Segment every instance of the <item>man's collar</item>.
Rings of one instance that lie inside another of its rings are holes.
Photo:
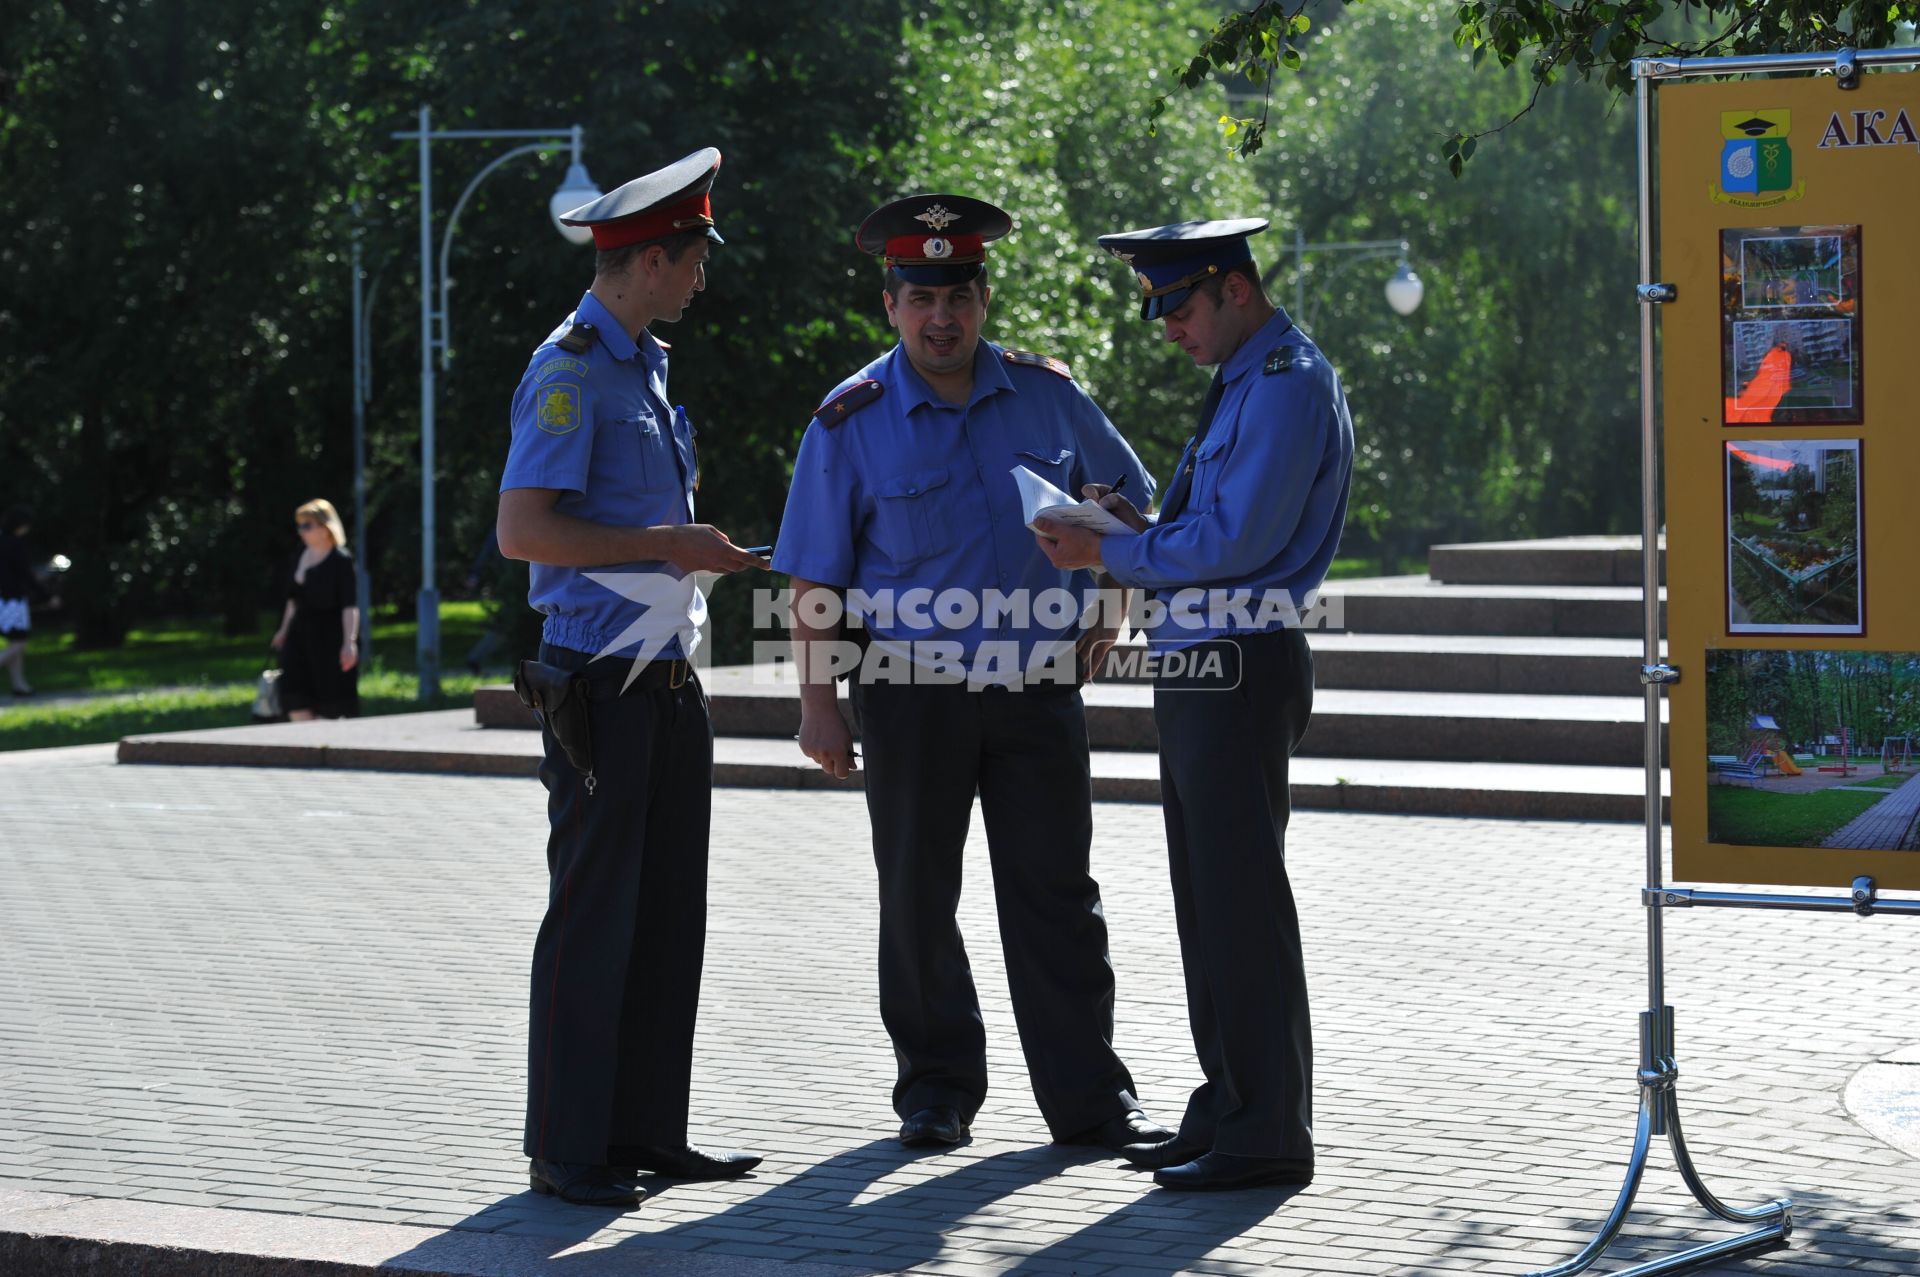
[[[900,397],[903,415],[928,404],[951,409],[964,406],[949,402],[934,392],[908,356],[903,343],[898,343],[888,357],[892,362],[893,391]],[[983,338],[977,344],[974,359],[973,384],[966,408],[993,394],[1015,389],[1005,370],[1000,349]]]
[[[637,344],[623,326],[589,290],[583,297],[575,313],[576,322],[592,324],[599,338],[613,357],[622,361],[632,360],[638,352]]]
[[[1221,366],[1220,375],[1223,382],[1235,380],[1261,365],[1280,340],[1292,328],[1292,322],[1284,310],[1276,307],[1275,313],[1250,335],[1241,345]]]

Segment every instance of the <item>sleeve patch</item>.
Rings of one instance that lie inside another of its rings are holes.
[[[1044,369],[1070,381],[1072,376],[1069,366],[1062,360],[1035,352],[1012,349],[1005,349],[1002,353],[1006,361],[1017,365]]]
[[[873,379],[866,379],[855,383],[822,405],[813,416],[825,426],[831,428],[839,424],[853,413],[879,399],[884,391],[883,383]]]
[[[581,425],[582,418],[579,387],[572,384],[557,384],[540,388],[536,404],[535,421],[540,429],[548,434],[563,435],[571,433]]]
[[[534,382],[541,382],[561,373],[570,373],[584,377],[590,369],[588,363],[584,360],[568,356],[560,356],[549,360],[537,368],[532,375]]]

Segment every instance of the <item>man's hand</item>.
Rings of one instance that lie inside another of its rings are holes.
[[[1115,493],[1107,484],[1087,484],[1082,487],[1082,497],[1094,500],[1103,508],[1137,532],[1145,531],[1150,525],[1144,515],[1127,499]]]
[[[340,667],[343,673],[352,670],[358,662],[358,648],[356,639],[349,637],[344,641],[339,654]]]
[[[808,710],[803,701],[802,720],[798,740],[802,752],[811,760],[819,764],[826,773],[837,779],[846,779],[857,766],[854,756],[851,731],[836,704],[820,710]]]
[[[1083,682],[1090,683],[1096,680],[1108,653],[1116,642],[1119,634],[1119,627],[1101,625],[1084,630],[1076,641],[1076,656]]]
[[[770,570],[768,561],[733,544],[725,533],[710,525],[690,524],[659,528],[669,536],[668,547],[663,558],[687,572],[731,573],[748,568]]]
[[[1039,548],[1055,567],[1072,570],[1084,568],[1099,569],[1103,566],[1101,555],[1101,537],[1093,532],[1042,517],[1036,521],[1035,534]]]

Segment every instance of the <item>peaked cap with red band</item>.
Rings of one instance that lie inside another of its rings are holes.
[[[1011,215],[986,201],[950,194],[915,195],[889,203],[867,216],[855,234],[855,244],[861,251],[882,257],[885,265],[910,283],[931,286],[954,285],[974,279],[984,268],[987,244],[1006,235],[1012,228]]]
[[[715,227],[710,204],[710,191],[721,163],[721,152],[708,146],[672,164],[631,181],[559,218],[562,224],[591,227],[596,249],[604,251],[658,239],[683,231],[702,229],[715,244],[725,243]]]

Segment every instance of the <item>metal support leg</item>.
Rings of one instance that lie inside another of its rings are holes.
[[[1689,1272],[1712,1263],[1764,1253],[1787,1245],[1791,1232],[1791,1201],[1781,1199],[1751,1210],[1726,1206],[1709,1190],[1697,1172],[1684,1141],[1677,1099],[1678,1070],[1673,1053],[1673,1008],[1664,1006],[1659,1012],[1641,1012],[1641,1067],[1638,1074],[1641,1096],[1635,1139],[1625,1178],[1614,1207],[1586,1247],[1565,1263],[1528,1273],[1526,1277],[1573,1277],[1596,1262],[1621,1232],[1645,1172],[1653,1136],[1666,1134],[1682,1179],[1697,1200],[1713,1214],[1731,1223],[1762,1223],[1762,1227],[1738,1236],[1705,1244],[1622,1270],[1613,1277],[1642,1277]]]

